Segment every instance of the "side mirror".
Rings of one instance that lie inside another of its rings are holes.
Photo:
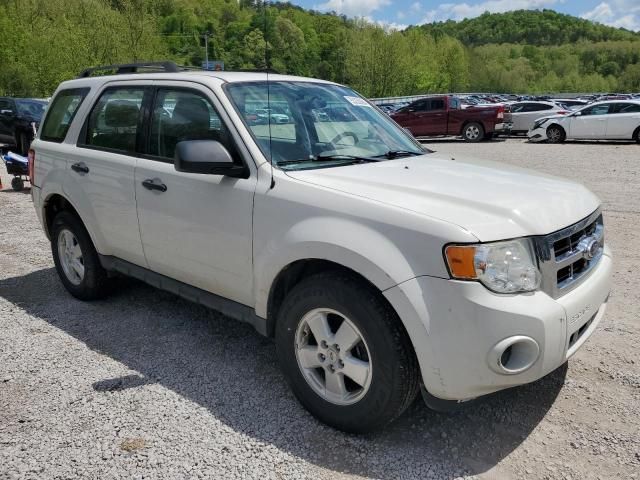
[[[175,153],[174,166],[177,171],[187,173],[192,173],[216,175],[221,175],[238,178],[246,178],[248,173],[245,167],[235,164],[229,152],[220,142],[212,140],[190,140],[177,143]]]

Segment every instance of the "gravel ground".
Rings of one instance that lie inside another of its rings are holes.
[[[534,145],[513,139],[473,145],[446,140],[428,143],[431,148],[456,156],[465,154],[533,168],[584,182],[603,199],[608,240],[616,255],[614,286],[607,315],[595,335],[568,364],[537,383],[498,393],[454,415],[435,414],[417,401],[402,418],[382,432],[366,436],[348,436],[321,425],[302,409],[290,393],[278,369],[272,342],[259,336],[250,327],[134,281],[123,280],[122,288],[107,301],[80,303],[64,291],[54,271],[48,243],[37,222],[29,194],[10,192],[5,169],[0,201],[0,479],[99,478],[256,478],[263,479],[410,478],[495,478],[624,479],[640,477],[640,291],[637,287],[640,257],[640,146],[632,144],[580,143],[561,145]]]

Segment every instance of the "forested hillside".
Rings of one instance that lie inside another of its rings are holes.
[[[202,34],[210,32],[208,59],[224,61],[226,69],[254,69],[269,66],[281,72],[324,78],[348,84],[369,96],[381,96],[450,91],[472,91],[523,92],[640,90],[640,35],[549,11],[537,12],[523,11],[497,15],[486,14],[472,20],[434,24],[399,32],[385,32],[381,27],[359,20],[304,10],[286,3],[273,2],[265,9],[259,2],[230,0],[0,0],[0,94],[49,96],[60,81],[72,78],[86,66],[143,60],[171,59],[184,65],[200,65],[205,55]]]
[[[514,43],[541,46],[552,46],[580,42],[596,42],[626,40],[640,40],[640,34],[595,23],[587,20],[556,12],[552,10],[520,10],[503,13],[495,14],[486,13],[476,18],[459,21],[436,22],[418,27],[423,31],[431,35],[448,35],[458,39],[468,46],[474,46],[488,44]]]

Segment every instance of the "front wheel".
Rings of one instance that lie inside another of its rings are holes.
[[[14,191],[19,191],[23,190],[24,186],[24,182],[21,177],[13,177],[11,181],[11,185]]]
[[[464,140],[470,142],[478,142],[484,138],[484,129],[482,125],[476,122],[473,122],[466,125],[463,129],[462,135]]]
[[[414,400],[419,388],[419,368],[408,336],[397,316],[375,290],[358,279],[342,273],[325,273],[306,278],[287,295],[278,315],[276,331],[276,346],[280,365],[296,397],[318,419],[339,430],[356,433],[368,432],[382,427],[398,417]]]
[[[553,143],[555,144],[564,142],[566,138],[566,134],[563,128],[557,125],[552,125],[546,130],[547,138],[549,143]]]
[[[634,133],[634,137],[633,137],[636,142],[640,144],[640,126],[639,129],[638,127]]]

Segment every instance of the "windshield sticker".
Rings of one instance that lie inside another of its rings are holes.
[[[367,101],[362,98],[353,96],[344,96],[345,99],[350,103],[355,106],[371,107],[370,106],[370,105]]]

